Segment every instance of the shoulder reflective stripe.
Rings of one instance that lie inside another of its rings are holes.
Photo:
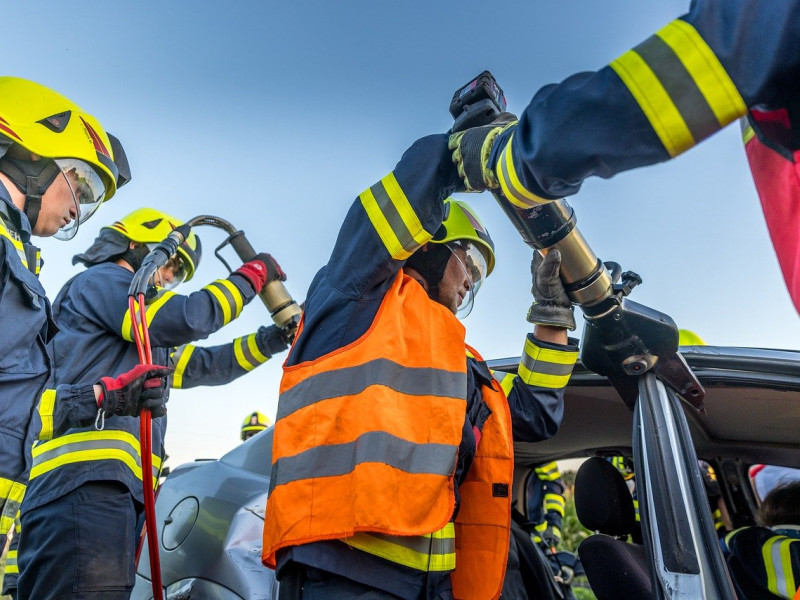
[[[15,517],[18,513],[25,494],[26,488],[25,484],[8,479],[0,477],[0,535],[6,535],[14,525]]]
[[[154,300],[147,302],[145,312],[148,323],[149,325],[157,313],[169,299],[175,296],[175,292],[161,288]],[[131,319],[130,311],[126,310],[124,314],[121,330],[122,337],[128,341],[133,341],[133,327]],[[141,322],[139,314],[139,306],[138,301],[134,300],[134,304],[136,308],[136,322],[141,331]]]
[[[546,512],[554,511],[558,513],[564,518],[565,512],[565,501],[563,497],[557,494],[547,493],[544,498],[544,507]]]
[[[268,358],[261,353],[257,346],[255,333],[235,339],[233,344],[235,357],[237,362],[244,370],[249,371],[262,364],[267,362]]]
[[[544,198],[543,198],[531,192],[524,187],[519,179],[514,166],[512,145],[514,133],[508,139],[505,146],[497,160],[496,175],[502,190],[509,201],[516,206],[527,209],[541,204],[545,204],[552,201]]]
[[[53,417],[56,398],[56,389],[46,389],[42,394],[39,404],[38,409],[41,421],[41,430],[38,437],[39,440],[50,440],[53,435]]]
[[[513,382],[517,375],[505,372],[491,371],[491,373],[495,379],[499,382],[502,389],[507,396],[509,395],[513,387]]]
[[[171,388],[180,389],[182,388],[182,381],[185,370],[196,347],[190,344],[186,344],[176,349],[171,358],[174,365],[174,369]]]
[[[795,542],[800,543],[800,541],[794,540],[785,536],[773,536],[762,547],[762,553],[768,581],[768,589],[773,593],[783,598],[791,598],[796,589],[791,560],[791,544]]]
[[[676,156],[744,114],[746,110],[743,100],[717,58],[694,28],[683,20],[676,20],[610,64],[634,97],[670,156]]]
[[[12,232],[7,229],[4,224],[0,220],[0,234],[11,242],[15,249],[22,263],[27,270],[28,264],[27,255],[22,242],[15,238]]]
[[[755,135],[755,131],[753,127],[749,123],[746,119],[742,119],[742,134],[743,144],[747,144]]]
[[[430,534],[418,536],[397,536],[381,534],[357,533],[351,537],[340,540],[350,546],[392,562],[421,571],[447,571],[454,570],[456,565],[455,540],[455,529],[453,523],[448,523],[442,530]]]
[[[367,432],[357,437],[353,442],[342,444],[333,444],[312,448],[296,455],[278,459],[273,465],[270,490],[279,485],[311,478],[345,475],[352,472],[360,463],[382,463],[411,474],[425,474],[449,476],[454,472],[457,450],[457,446],[433,443],[427,444],[415,444],[383,432]]]
[[[406,367],[387,359],[377,359],[360,365],[316,374],[303,380],[280,395],[277,418],[283,418],[305,407],[326,399],[357,394],[374,385],[381,385],[403,394],[412,395],[437,396],[462,399],[466,399],[466,373],[446,371],[432,368],[418,368]]]
[[[33,462],[30,478],[33,479],[61,465],[100,460],[117,460],[125,464],[138,479],[142,480],[141,457],[138,439],[130,433],[123,431],[106,430],[108,431],[88,431],[62,436],[51,441],[40,443],[33,447]],[[152,472],[155,484],[161,466],[161,458],[153,453],[152,458]]]
[[[211,283],[203,288],[211,293],[220,306],[223,313],[223,324],[227,324],[233,319],[238,318],[243,306],[243,300],[241,292],[236,287],[233,283],[227,280],[222,279]]]
[[[19,572],[17,561],[18,550],[9,550],[6,556],[5,573],[6,575],[11,574],[18,574]]]
[[[558,389],[566,386],[579,353],[572,351],[564,351],[542,348],[532,343],[530,339],[526,339],[522,358],[518,370],[519,375],[524,382],[529,385],[535,385],[541,387]]]
[[[546,464],[535,468],[535,472],[539,478],[544,481],[553,481],[561,477],[558,467],[557,463],[555,461]]]
[[[369,219],[390,255],[394,260],[405,260],[418,248],[430,240],[433,236],[424,229],[416,213],[392,172],[379,182],[363,192],[359,197]]]

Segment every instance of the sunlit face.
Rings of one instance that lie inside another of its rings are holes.
[[[446,307],[455,314],[472,287],[473,283],[464,266],[467,259],[467,255],[463,248],[457,246],[452,248],[452,252],[445,269],[444,274],[438,288],[438,302]]]
[[[76,220],[80,217],[79,209],[67,180],[64,176],[58,175],[42,197],[41,208],[32,234],[41,237],[47,237],[52,236],[65,226]]]
[[[165,266],[159,268],[153,276],[155,284],[160,287],[168,289],[173,289],[183,282],[186,277],[187,272],[183,260],[174,254],[167,262]]]

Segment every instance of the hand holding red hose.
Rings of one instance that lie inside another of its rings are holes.
[[[109,377],[102,377],[98,383],[101,387],[102,391],[98,399],[98,407],[103,409],[104,418],[115,416],[127,416],[134,417],[139,415],[144,408],[149,409],[154,417],[158,417],[166,414],[165,402],[166,378],[173,370],[172,368],[148,364],[140,364],[115,378]]]

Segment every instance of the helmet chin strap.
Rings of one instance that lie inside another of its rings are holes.
[[[0,160],[0,171],[7,175],[18,189],[26,196],[23,211],[30,223],[31,229],[35,228],[41,208],[42,197],[61,171],[57,164],[53,160],[43,159],[35,161],[12,158],[5,154]]]

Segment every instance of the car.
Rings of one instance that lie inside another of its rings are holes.
[[[535,465],[557,460],[623,455],[634,457],[644,552],[648,562],[654,599],[736,599],[736,594],[720,547],[697,464],[698,458],[708,462],[717,474],[723,501],[733,527],[751,525],[759,501],[748,476],[749,466],[762,463],[800,468],[800,351],[706,346],[681,347],[681,354],[705,389],[704,412],[684,401],[650,371],[637,378],[638,400],[631,410],[607,378],[594,373],[578,362],[566,390],[564,419],[558,434],[545,442],[515,444],[514,503],[525,507],[525,482]],[[271,427],[216,460],[192,463],[175,468],[160,488],[156,506],[163,585],[168,599],[196,598],[237,599],[278,598],[274,573],[260,565],[261,537],[270,472],[272,433]],[[137,582],[132,598],[139,600],[152,598],[149,563],[145,550],[137,567]],[[592,587],[603,587],[628,578],[623,566],[611,563],[594,581],[586,568]],[[516,372],[518,357],[488,361],[493,370]],[[590,495],[600,507],[607,499]]]

